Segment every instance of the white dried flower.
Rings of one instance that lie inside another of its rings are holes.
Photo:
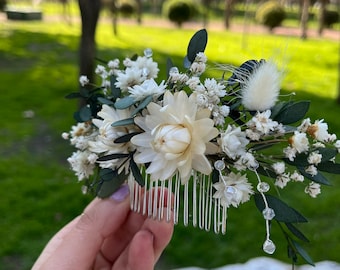
[[[320,184],[313,182],[311,182],[305,189],[305,193],[309,194],[312,198],[316,198],[319,193],[320,195],[321,191]]]
[[[237,127],[232,125],[228,125],[227,129],[219,135],[222,137],[220,138],[219,143],[221,147],[223,152],[227,154],[227,156],[233,159],[237,159],[236,158],[246,153],[245,148],[249,141],[246,137],[246,133],[242,132],[240,127]]]
[[[307,160],[309,164],[311,164],[316,165],[320,163],[322,159],[322,155],[317,152],[314,152],[310,153]]]
[[[79,82],[82,87],[83,87],[89,83],[89,80],[87,76],[85,75],[81,75],[79,78]]]
[[[294,135],[289,138],[289,143],[290,143],[292,148],[296,149],[297,152],[300,153],[306,152],[309,148],[309,143],[306,133],[302,133],[298,131],[296,131],[295,130]]]
[[[278,174],[282,174],[284,173],[286,168],[285,167],[285,163],[283,162],[277,162],[273,164],[272,163],[272,168],[273,168],[275,173]]]

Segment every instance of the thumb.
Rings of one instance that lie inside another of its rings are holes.
[[[75,219],[67,230],[61,230],[50,242],[46,247],[42,254],[49,254],[48,257],[39,258],[34,269],[88,269],[92,267],[93,261],[100,249],[105,238],[119,229],[121,225],[125,222],[130,210],[128,196],[129,190],[127,185],[123,185],[108,199],[102,199],[96,198],[89,204],[81,215]]]

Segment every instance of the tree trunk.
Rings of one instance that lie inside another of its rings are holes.
[[[230,28],[230,22],[232,14],[233,8],[233,0],[225,0],[225,19],[224,17],[225,28],[228,29]]]
[[[324,24],[325,18],[324,20],[325,15],[325,11],[327,0],[320,0],[319,14],[318,23],[318,32],[319,36],[321,36],[324,28]]]
[[[101,2],[100,0],[78,0],[81,16],[81,20],[82,24],[81,29],[82,30],[79,49],[79,75],[86,75],[91,82],[95,81],[94,80],[94,68],[96,51],[95,36],[96,28],[99,17]],[[85,104],[82,100],[80,105]]]
[[[306,39],[307,37],[308,24],[309,12],[310,0],[303,0],[301,14],[301,31],[302,29],[301,37],[302,39]]]

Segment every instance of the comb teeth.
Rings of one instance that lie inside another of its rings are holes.
[[[163,181],[156,180],[156,181],[151,180],[149,176],[142,171],[145,176],[145,186],[141,187],[135,180],[131,174],[128,179],[130,189],[130,206],[133,211],[160,221],[165,220],[168,222],[173,221],[175,225],[182,221],[185,226],[191,225],[207,231],[213,230],[216,234],[220,233],[225,234],[227,229],[227,207],[221,204],[221,200],[213,198],[213,187],[212,182],[209,176],[198,173],[194,171],[191,179],[182,186],[180,176],[176,174],[173,178]]]

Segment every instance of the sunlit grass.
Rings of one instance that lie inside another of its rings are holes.
[[[0,61],[1,101],[0,112],[2,116],[0,152],[0,211],[3,215],[0,219],[0,264],[7,269],[18,269],[13,266],[18,264],[20,269],[28,269],[48,239],[64,224],[80,212],[90,199],[80,194],[80,185],[69,170],[65,160],[72,150],[60,137],[61,132],[68,130],[73,121],[72,114],[76,107],[76,102],[63,99],[66,94],[77,89],[78,40],[80,32],[79,23],[32,22],[28,23],[6,22],[0,26]],[[331,131],[340,134],[340,124],[338,120],[340,106],[336,104],[337,84],[338,42],[320,39],[303,41],[298,38],[250,34],[245,35],[208,29],[209,39],[206,51],[209,61],[209,75],[221,76],[221,72],[214,69],[215,63],[226,63],[237,65],[248,59],[272,58],[284,69],[286,76],[283,82],[284,93],[296,92],[297,98],[313,100],[309,116],[314,119],[323,117],[330,125]],[[226,236],[217,235],[177,226],[174,237],[164,254],[161,269],[189,265],[198,265],[204,267],[213,267],[225,264],[245,261],[253,256],[262,256],[261,245],[264,235],[263,220],[253,204],[249,203],[229,212],[228,232]],[[181,68],[187,45],[195,29],[168,29],[121,24],[118,29],[119,36],[114,37],[110,23],[102,22],[97,31],[98,57],[103,59],[120,58],[142,52],[148,47],[153,49],[155,59],[159,62],[163,78],[167,56]],[[302,186],[293,188],[282,194],[284,200],[303,213],[312,222],[301,227],[312,242],[307,249],[315,260],[338,260],[340,232],[339,228],[340,216],[336,206],[340,195],[338,177],[332,177],[333,188],[325,187],[319,199],[315,200],[307,197],[303,192]],[[286,259],[285,247],[281,246],[274,257],[281,259]],[[22,118],[25,110],[33,110],[34,118]],[[279,234],[273,233],[276,240],[281,239]]]

